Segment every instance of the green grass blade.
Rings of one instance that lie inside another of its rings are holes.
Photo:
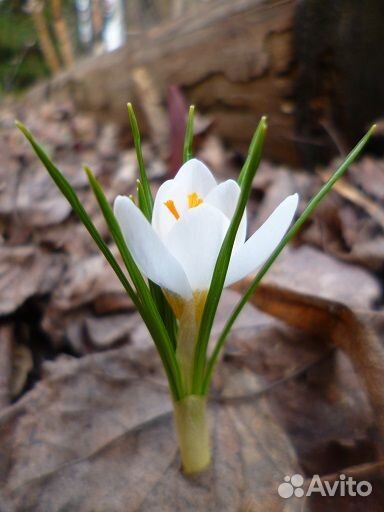
[[[137,196],[139,209],[140,209],[148,220],[150,220],[152,216],[152,210],[149,208],[147,199],[144,190],[143,186],[140,180],[137,180],[136,185],[137,183]]]
[[[143,191],[143,195],[142,202],[146,205],[142,211],[150,222],[152,218],[153,202],[153,198],[150,187],[148,177],[146,172],[142,153],[141,144],[141,138],[137,120],[131,103],[128,103],[127,106],[129,119],[131,127],[139,168],[140,181],[142,186]]]
[[[177,326],[176,319],[174,314],[161,288],[155,283],[149,280],[149,286],[152,297],[154,301],[159,312],[160,316],[163,321],[171,342],[173,350],[176,350],[177,340],[176,342]]]
[[[242,171],[241,191],[236,209],[219,253],[215,267],[202,318],[196,345],[194,359],[194,366],[193,389],[196,394],[200,394],[205,370],[207,348],[212,327],[223,288],[233,246],[235,239],[251,190],[252,182],[260,162],[264,142],[267,128],[266,118],[263,117],[258,126],[249,149],[249,153]]]
[[[17,126],[27,139],[40,159],[55,183],[66,198],[88,231],[114,271],[125,289],[137,308],[154,338],[157,342],[161,338],[163,345],[160,347],[166,346],[171,347],[171,343],[166,344],[167,334],[159,316],[157,310],[153,311],[148,305],[149,301],[145,300],[141,300],[129,282],[126,276],[84,209],[78,197],[70,184],[58,169],[54,165],[41,147],[35,140],[32,135],[22,123],[16,122]],[[177,364],[176,359],[172,351],[167,352],[159,355],[164,357],[163,363],[169,379],[171,392],[175,400],[182,398],[181,381]],[[151,297],[148,290],[147,299]]]
[[[192,104],[189,108],[188,116],[185,134],[183,150],[183,161],[184,163],[191,159],[192,157],[193,135],[194,116],[195,108]]]
[[[135,292],[121,268],[86,212],[73,188],[37,142],[27,128],[21,123],[17,121],[16,125],[26,138],[45,167],[53,180],[68,201],[79,218],[105,257],[136,306],[140,304]]]
[[[99,183],[91,171],[88,167],[84,167],[86,173],[91,187],[106,221],[110,232],[118,248],[125,265],[134,284],[142,304],[142,307],[140,312],[155,343],[166,371],[171,391],[174,397],[178,397],[182,394],[181,383],[178,366],[173,345],[152,296],[149,288],[134,260],[126,244],[118,222],[106,197]]]
[[[176,324],[176,320],[172,310],[167,301],[160,287],[156,284],[149,280],[149,286],[152,297],[156,304],[158,310],[164,322],[171,339],[173,347],[176,348],[176,339],[175,334]],[[140,180],[137,180],[137,187],[138,201],[139,207],[146,217],[148,218],[151,212],[146,213],[147,206],[144,197],[144,191]]]
[[[138,204],[140,209],[151,223],[152,218],[153,204],[153,198],[145,168],[144,162],[141,149],[141,138],[137,120],[131,103],[127,103],[128,113],[139,167],[140,180],[137,181]],[[175,331],[176,321],[173,313],[160,287],[154,283],[150,282],[150,289],[152,297],[163,319],[171,339],[173,345],[176,345]]]
[[[266,123],[267,122],[266,117],[262,117],[262,118],[252,138],[249,148],[247,157],[242,169],[238,178],[238,183],[240,187],[242,187],[244,180],[248,174],[249,168],[255,165],[253,161],[258,158],[257,166],[259,164],[261,157],[262,147],[262,143],[260,146],[260,137],[263,136],[265,137]]]
[[[359,142],[349,154],[344,161],[316,195],[312,198],[303,212],[287,233],[268,259],[264,264],[236,306],[224,327],[211,356],[208,362],[206,373],[204,379],[203,394],[207,394],[213,370],[213,369],[226,339],[235,321],[245,305],[251,297],[262,279],[287,244],[296,234],[320,202],[328,193],[332,187],[345,173],[361,152],[375,130],[374,124],[364,137]]]

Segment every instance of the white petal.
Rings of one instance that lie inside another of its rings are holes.
[[[122,231],[127,245],[136,263],[145,276],[162,287],[174,293],[186,298],[191,298],[191,289],[185,274],[181,266],[164,245],[140,210],[134,204],[130,199],[126,197],[119,196],[115,199],[114,206],[114,212]]]
[[[200,161],[196,159],[191,159],[182,166],[174,178],[174,182],[185,189],[188,194],[195,192],[203,198],[207,195],[212,188],[216,186],[216,181],[209,169]]]
[[[169,250],[181,264],[188,278],[190,285],[193,290],[205,290],[209,288],[214,268],[221,245],[227,231],[229,223],[228,219],[217,209],[205,203],[197,207],[188,210],[184,215],[175,225],[167,237],[166,244]]]
[[[232,256],[226,278],[225,287],[241,279],[247,275],[253,272],[265,262],[284,236],[292,220],[296,210],[298,202],[298,193],[288,197],[279,205],[265,222]]]
[[[227,218],[231,221],[237,205],[238,199],[240,195],[240,187],[234,180],[230,179],[220,184],[212,190],[206,197],[204,201],[222,211]],[[243,244],[245,240],[247,227],[246,212],[245,210],[236,236],[235,244]]]
[[[167,201],[172,200],[180,216],[187,208],[187,193],[184,188],[176,184],[174,180],[168,180],[162,184],[159,188],[155,198],[152,219],[152,227],[163,241],[165,237],[177,221],[177,220],[165,204]]]

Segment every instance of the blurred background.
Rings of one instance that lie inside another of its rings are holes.
[[[196,0],[192,2],[185,0],[1,0],[0,8],[0,99],[4,101],[16,96],[27,103],[45,100],[69,99],[77,110],[88,111],[126,125],[124,103],[133,101],[139,111],[145,135],[151,133],[159,144],[166,144],[173,126],[168,117],[170,103],[175,104],[176,88],[185,103],[195,103],[223,140],[241,153],[245,150],[258,118],[264,114],[268,114],[271,129],[266,151],[271,160],[310,167],[346,151],[362,134],[373,121],[380,122],[384,109],[384,95],[380,77],[384,47],[382,32],[384,21],[384,4],[378,0],[363,3],[356,0],[240,0],[236,1]],[[378,155],[383,151],[382,136],[377,135],[370,148]],[[161,131],[157,116],[164,117]]]

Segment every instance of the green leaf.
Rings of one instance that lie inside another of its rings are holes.
[[[153,203],[153,199],[151,191],[147,174],[145,168],[141,147],[141,140],[140,133],[137,120],[131,103],[128,103],[127,106],[129,119],[131,127],[137,158],[139,166],[139,171],[140,179],[142,190],[142,196],[143,213],[150,222],[152,218]]]
[[[266,117],[263,116],[260,121],[258,126],[254,134],[250,143],[246,160],[240,173],[238,179],[238,183],[241,188],[244,181],[248,175],[250,167],[251,169],[255,169],[252,177],[253,178],[261,159],[262,152],[265,135],[266,134],[267,122]]]
[[[159,312],[160,316],[163,321],[171,342],[173,350],[175,351],[177,343],[176,340],[178,327],[177,325],[176,318],[161,288],[154,281],[148,281],[151,294],[154,301]]]
[[[143,186],[140,180],[136,181],[137,188],[137,192],[138,204],[139,208],[143,213],[148,220],[150,220],[152,216],[152,212],[148,205],[148,204],[144,190]]]
[[[35,140],[27,128],[20,122],[16,121],[16,125],[27,139],[33,148],[36,154],[46,168],[51,177],[68,201],[79,218],[82,222],[109,263],[125,289],[137,307],[139,300],[135,292],[121,268],[108,247],[97,230],[92,221],[84,209],[78,197],[70,184],[62,174],[55,166],[42,148]]]
[[[140,179],[137,182],[138,206],[150,223],[152,219],[153,203],[153,199],[145,167],[141,149],[141,138],[137,120],[131,103],[127,103],[128,112],[139,168]],[[151,282],[149,283],[151,295],[154,300],[171,338],[172,345],[176,347],[175,329],[176,331],[176,321],[173,312],[168,303],[161,289],[157,284]]]
[[[152,297],[156,304],[158,310],[165,324],[168,333],[169,333],[172,344],[175,350],[176,348],[176,320],[173,311],[169,305],[167,300],[163,293],[161,288],[155,283],[149,280],[149,286]],[[144,214],[148,218],[145,212],[147,208],[145,200],[144,191],[140,180],[137,180],[137,187],[138,199],[139,207]]]
[[[149,288],[134,260],[126,244],[118,222],[115,217],[111,207],[99,183],[89,168],[85,166],[84,169],[86,173],[91,187],[94,193],[112,236],[118,248],[125,265],[136,289],[141,302],[140,313],[147,326],[150,333],[156,345],[166,371],[171,391],[174,397],[179,399],[182,394],[181,384],[181,380],[174,350],[173,344],[163,322],[158,309],[153,299]]]
[[[345,173],[361,152],[373,133],[376,127],[374,124],[364,137],[359,142],[349,154],[344,161],[316,195],[312,198],[300,216],[290,229],[282,240],[262,267],[234,309],[231,315],[227,321],[219,338],[216,343],[214,350],[208,362],[207,369],[204,378],[204,382],[202,391],[205,395],[208,391],[213,369],[226,339],[235,321],[245,305],[252,296],[260,282],[289,241],[293,238],[320,202],[328,193],[332,187]]]
[[[170,339],[149,292],[148,288],[135,263],[129,267],[132,272],[134,283],[137,287],[138,295],[129,282],[126,276],[84,209],[76,193],[70,184],[62,174],[55,166],[41,147],[35,140],[32,135],[22,123],[16,122],[17,126],[25,136],[46,168],[55,183],[66,198],[86,228],[109,263],[137,308],[149,330],[159,351],[169,382],[170,389],[174,399],[179,401],[183,396],[180,373]],[[107,222],[118,246],[123,252],[125,264],[130,263],[131,258],[118,224],[100,186],[96,183],[96,188],[103,207]]]
[[[249,197],[253,180],[261,159],[262,150],[267,128],[266,118],[262,117],[258,126],[249,149],[249,153],[241,173],[241,191],[236,209],[219,253],[215,267],[202,318],[196,345],[194,359],[194,368],[193,389],[195,394],[200,394],[202,391],[202,387],[206,361],[206,354],[210,335],[219,302],[222,292],[235,238]]]
[[[183,151],[183,161],[184,163],[191,159],[192,157],[193,134],[194,115],[195,111],[195,108],[192,104],[189,108],[188,116],[185,135]]]

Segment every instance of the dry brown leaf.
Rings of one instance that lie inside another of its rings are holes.
[[[335,258],[309,246],[304,246],[297,248],[286,248],[266,276],[264,282],[296,290],[300,292],[312,294],[324,298],[336,300],[353,307],[368,309],[381,295],[381,288],[378,279],[369,272],[355,265],[351,265],[340,261]]]
[[[12,328],[11,324],[6,324],[0,327],[0,410],[5,407],[10,403],[11,395],[12,355],[12,345],[13,343]]]
[[[62,345],[66,336],[75,352],[80,354],[90,352],[91,346],[86,347],[86,342],[84,330],[84,318],[91,316],[92,309],[99,315],[112,313],[133,311],[133,303],[122,288],[120,283],[102,255],[96,254],[85,258],[71,258],[67,269],[61,279],[52,292],[49,304],[44,309],[42,324],[43,330],[49,334],[52,343],[56,346]]]
[[[367,196],[345,180],[341,180],[334,185],[333,188],[336,192],[356,205],[361,208],[379,224],[384,230],[384,211],[381,207],[381,205],[376,203]],[[332,174],[327,171],[320,174],[323,181],[326,182]]]
[[[125,348],[75,360],[62,358],[47,366],[48,376],[17,404],[0,417],[0,433],[3,449],[0,461],[1,481],[0,499],[3,507],[14,512],[28,510],[53,512],[70,508],[79,512],[95,510],[122,511],[143,511],[206,510],[231,512],[235,510],[276,511],[282,510],[276,487],[284,474],[299,471],[290,443],[272,416],[266,399],[261,397],[255,402],[221,405],[213,402],[210,410],[213,433],[214,464],[207,473],[193,479],[185,478],[181,473],[172,423],[170,402],[166,392],[139,362],[131,360],[129,350]],[[244,392],[244,383],[235,390],[238,395]]]
[[[46,365],[46,377],[17,404],[0,417],[0,435],[5,447],[2,479],[5,484],[0,493],[1,502],[13,512],[26,509],[56,512],[69,507],[79,512],[92,510],[125,511],[209,510],[216,511],[312,511],[314,506],[322,506],[316,499],[285,501],[278,497],[277,488],[286,474],[303,473],[292,450],[293,445],[309,470],[329,469],[346,467],[349,463],[367,462],[358,440],[372,425],[372,411],[346,366],[337,368],[332,361],[331,343],[324,343],[324,336],[341,341],[344,350],[345,320],[349,326],[351,312],[342,305],[335,309],[333,302],[263,285],[253,299],[266,310],[309,333],[286,327],[282,323],[255,311],[253,328],[248,326],[234,333],[227,347],[224,360],[216,375],[210,409],[214,455],[213,466],[207,473],[193,479],[187,479],[181,474],[171,417],[171,407],[157,359],[148,359],[148,353],[132,350],[129,346],[80,359],[62,358]],[[314,457],[319,446],[319,438],[330,446],[328,457],[340,456],[331,462],[319,456],[306,461],[304,457]],[[286,426],[287,411],[278,411],[277,407],[288,409],[291,420],[285,435],[276,417]],[[374,485],[382,486],[380,473],[372,473]],[[376,496],[364,503],[374,511]],[[333,317],[331,324],[325,324],[324,315]],[[352,334],[360,335],[353,323]],[[286,398],[283,402],[275,399],[282,395]],[[382,325],[376,315],[376,325]],[[373,387],[364,381],[369,391]]]
[[[382,271],[384,263],[384,237],[377,228],[377,223],[366,216],[361,217],[353,206],[346,206],[342,208],[333,201],[325,200],[313,215],[311,224],[301,233],[300,238],[308,243],[319,247],[340,260],[350,263],[359,265],[373,271]]]
[[[12,398],[16,397],[20,394],[24,387],[27,381],[28,376],[33,367],[33,359],[31,351],[27,346],[15,343],[13,346],[12,355],[12,363],[11,394]]]
[[[103,295],[117,293],[123,294],[122,287],[112,270],[101,254],[96,254],[87,258],[78,259],[74,259],[62,279],[59,286],[54,290],[51,305],[55,308],[62,312],[73,309],[80,306],[93,301],[98,297]],[[130,303],[132,308],[132,301]]]
[[[44,227],[59,224],[68,217],[72,210],[69,204],[56,187],[47,173],[42,169],[37,172],[33,172],[29,169],[25,169],[21,174],[13,207],[14,214],[17,218],[17,222],[24,227]]]
[[[115,314],[102,317],[87,317],[84,322],[87,334],[94,347],[98,349],[105,349],[110,347],[117,343],[122,341],[122,339],[127,339],[132,330],[142,321],[137,313],[129,315],[125,314]]]
[[[357,186],[361,188],[370,196],[377,199],[381,203],[384,199],[384,168],[382,159],[375,159],[368,155],[364,155],[359,161],[358,165],[353,165],[349,170],[348,174],[352,182],[354,182]]]
[[[59,255],[50,254],[31,245],[27,246],[11,247],[0,247],[0,314],[8,314],[13,312],[27,299],[32,296],[45,294],[51,292],[57,284],[63,270],[64,263],[63,258]]]
[[[342,350],[350,359],[357,374],[365,387],[376,420],[375,427],[379,434],[378,440],[380,450],[384,439],[384,348],[373,327],[372,314],[355,312],[343,304],[290,290],[264,284],[258,290],[251,299],[252,303],[264,311],[284,321],[289,325],[305,330]],[[239,290],[244,289],[244,285],[240,285]]]

